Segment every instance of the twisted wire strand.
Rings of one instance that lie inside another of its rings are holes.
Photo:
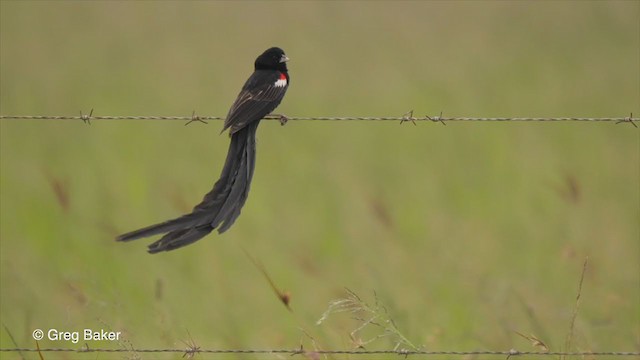
[[[410,350],[313,350],[293,349],[204,349],[194,348],[185,350],[181,349],[102,349],[98,348],[94,349],[84,347],[79,349],[59,348],[45,348],[41,349],[27,348],[8,348],[0,349],[0,352],[76,352],[80,353],[85,352],[123,353],[127,352],[148,353],[176,353],[193,354],[202,353],[225,354],[287,354],[291,355],[304,354],[337,355],[343,354],[356,355],[377,355],[390,354],[406,356],[415,355],[423,355],[427,356],[440,355],[454,355],[465,356],[470,355],[487,356],[491,355],[516,356],[640,356],[640,352],[609,351],[597,352],[552,352],[530,351],[520,351],[513,349],[506,351],[432,351]]]
[[[350,116],[318,116],[314,117],[292,116],[293,117],[272,115],[265,117],[265,120],[309,121],[386,121],[415,122],[419,121],[446,122],[508,122],[512,121],[517,122],[567,122],[571,121],[582,122],[613,122],[617,123],[628,122],[635,126],[634,122],[640,120],[640,118],[634,118],[632,115],[628,117],[602,117],[598,118],[594,117],[450,117],[436,116],[432,117],[428,116],[414,117],[410,112],[402,116],[376,117]],[[0,119],[5,120],[81,120],[88,122],[91,120],[152,120],[156,121],[160,120],[177,121],[207,121],[224,120],[226,117],[214,116],[198,116],[194,114],[189,116],[94,116],[90,113],[77,116],[70,116],[64,115],[60,116],[46,115],[0,115]]]

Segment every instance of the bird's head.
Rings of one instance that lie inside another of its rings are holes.
[[[276,70],[284,72],[288,72],[287,71],[286,63],[289,59],[285,54],[283,50],[277,47],[273,47],[268,49],[259,56],[258,57],[255,62],[255,70]]]

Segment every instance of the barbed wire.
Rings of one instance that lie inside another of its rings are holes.
[[[627,117],[512,117],[443,117],[441,112],[438,116],[414,116],[412,110],[401,116],[375,116],[371,117],[359,116],[316,116],[312,117],[276,115],[267,115],[264,120],[278,120],[282,123],[289,121],[397,121],[401,123],[408,122],[416,123],[422,121],[439,122],[443,124],[447,122],[602,122],[629,123],[637,128],[635,122],[640,120],[640,118],[634,118],[632,113]],[[190,116],[94,116],[92,109],[88,115],[81,112],[79,116],[30,115],[0,115],[0,120],[81,120],[89,125],[91,120],[148,120],[187,121],[186,125],[195,121],[206,123],[208,121],[224,120],[226,117],[216,116],[199,116],[194,113]]]
[[[441,356],[445,355],[462,356],[493,356],[500,355],[509,357],[524,356],[624,356],[640,356],[640,352],[605,351],[601,352],[563,352],[521,351],[513,349],[506,351],[432,351],[410,350],[398,349],[400,350],[366,350],[362,349],[354,350],[304,350],[303,348],[293,349],[202,349],[198,348],[178,349],[102,349],[100,348],[92,349],[85,346],[79,349],[61,348],[45,348],[41,349],[29,348],[6,348],[0,349],[0,352],[57,352],[98,353],[182,353],[186,355],[192,356],[199,353],[218,354],[276,354],[299,355],[309,354],[328,355],[398,355],[407,357],[419,355],[428,356]]]

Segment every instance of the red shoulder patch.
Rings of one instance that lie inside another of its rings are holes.
[[[287,82],[288,82],[286,75],[284,73],[280,73],[280,75],[279,79],[275,81],[274,86],[277,87],[283,87],[287,86]]]

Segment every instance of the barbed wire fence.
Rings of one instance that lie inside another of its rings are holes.
[[[559,356],[574,357],[597,356],[617,356],[621,357],[634,356],[640,356],[640,352],[570,352],[519,351],[514,349],[506,351],[443,351],[397,350],[306,350],[302,348],[294,349],[203,349],[199,348],[177,349],[121,349],[108,349],[100,348],[92,349],[85,346],[79,349],[61,348],[44,348],[40,349],[30,348],[8,348],[0,349],[0,352],[39,352],[44,353],[49,352],[82,353],[180,353],[184,356],[192,357],[197,354],[259,354],[308,355],[396,355],[405,357],[416,356],[506,356],[507,358],[521,356]]]
[[[190,358],[197,354],[236,354],[273,355],[277,354],[294,356],[299,355],[307,356],[312,355],[394,355],[406,357],[423,356],[505,356],[507,360],[512,357],[525,356],[533,356],[544,357],[552,356],[571,357],[601,356],[618,357],[640,357],[640,351],[595,351],[575,352],[549,351],[521,351],[514,349],[503,351],[477,350],[469,351],[438,351],[397,349],[393,350],[368,350],[364,349],[342,350],[306,350],[301,347],[296,349],[205,349],[195,346],[186,349],[166,348],[149,348],[145,349],[123,348],[110,349],[104,348],[90,348],[86,345],[78,349],[64,348],[0,348],[0,352],[77,353],[177,353]],[[415,126],[417,122],[437,122],[444,125],[448,122],[567,122],[612,123],[617,124],[628,123],[638,128],[635,122],[640,120],[631,113],[628,117],[444,117],[441,112],[438,116],[415,116],[412,110],[400,116],[375,116],[371,117],[359,116],[300,116],[268,115],[263,120],[278,120],[283,125],[288,121],[387,121],[403,123],[411,121]],[[218,121],[226,119],[220,116],[200,116],[193,112],[191,116],[132,116],[128,115],[118,116],[107,115],[103,116],[93,115],[93,109],[87,114],[81,113],[75,116],[63,115],[0,115],[0,120],[80,120],[87,124],[94,120],[118,121],[122,120],[145,121],[184,121],[186,125],[196,122]]]
[[[289,121],[393,121],[401,123],[408,122],[415,124],[419,122],[438,122],[444,124],[448,122],[612,122],[616,124],[629,123],[637,128],[636,123],[640,118],[634,118],[632,113],[627,117],[447,117],[440,114],[436,116],[414,116],[413,110],[401,116],[376,116],[372,117],[356,116],[317,116],[309,117],[299,116],[271,115],[266,116],[264,120],[278,120],[283,124]],[[226,117],[216,116],[200,116],[193,112],[191,116],[131,116],[127,115],[121,116],[103,116],[93,115],[93,109],[87,115],[80,112],[78,116],[30,115],[0,115],[0,120],[81,120],[89,125],[92,120],[133,120],[138,121],[142,120],[161,121],[186,121],[185,125],[195,122],[202,122],[224,120]]]

